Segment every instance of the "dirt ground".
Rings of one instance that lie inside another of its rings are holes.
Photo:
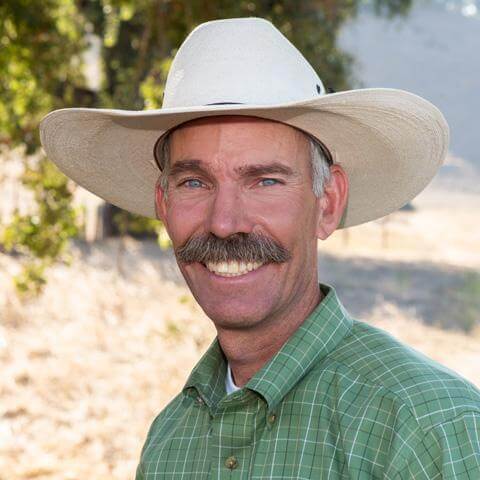
[[[127,241],[125,252],[118,258],[118,240],[111,240],[100,244],[75,246],[73,266],[58,265],[50,270],[48,286],[41,298],[28,302],[19,302],[9,278],[19,267],[19,259],[0,254],[0,362],[2,369],[0,380],[0,480],[52,479],[73,480],[81,479],[116,480],[132,479],[147,430],[155,416],[181,388],[188,374],[214,336],[214,328],[197,305],[180,277],[171,253],[160,251],[154,242]],[[479,196],[450,196],[448,202],[440,194],[433,192],[413,203],[414,210],[398,212],[385,222],[376,222],[336,233],[320,246],[319,274],[321,281],[334,285],[347,309],[358,318],[372,323],[458,372],[480,387],[480,231],[478,227]]]

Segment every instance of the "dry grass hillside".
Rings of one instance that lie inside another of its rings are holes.
[[[118,242],[114,240],[91,246],[76,245],[73,252],[75,259],[72,266],[58,265],[50,271],[47,288],[39,299],[20,303],[8,278],[19,269],[19,259],[0,254],[0,360],[2,367],[0,417],[0,480],[52,479],[59,480],[132,480],[146,432],[153,418],[181,387],[191,369],[214,336],[214,330],[192,298],[179,275],[171,254],[161,252],[153,242],[127,241],[126,250],[118,259]],[[387,223],[377,222],[336,234],[320,247],[319,273],[322,281],[335,285],[344,304],[356,317],[379,326],[410,345],[450,367],[480,386],[480,276],[479,238],[478,223],[478,197],[459,197],[453,209],[430,195],[414,201],[415,211],[393,214]]]

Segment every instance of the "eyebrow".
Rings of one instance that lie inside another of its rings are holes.
[[[279,174],[287,176],[291,176],[294,174],[293,170],[289,167],[280,163],[276,162],[265,165],[263,164],[254,165],[242,166],[236,168],[235,171],[241,175],[247,177],[261,176],[262,175]]]
[[[170,169],[169,176],[175,176],[183,173],[190,172],[207,173],[206,169],[202,167],[200,160],[190,159],[180,160],[174,163]]]
[[[266,175],[278,174],[288,176],[293,176],[294,172],[291,168],[278,162],[274,162],[266,165],[262,164],[247,165],[236,167],[235,172],[243,177],[252,177]],[[195,172],[204,174],[208,174],[208,170],[203,167],[201,160],[191,159],[187,159],[183,160],[179,160],[173,164],[169,173],[169,176],[174,176],[189,172]]]

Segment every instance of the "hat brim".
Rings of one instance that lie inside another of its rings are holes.
[[[131,212],[155,218],[154,189],[160,172],[155,162],[153,151],[157,139],[168,130],[187,121],[202,117],[221,115],[246,115],[278,121],[306,131],[320,140],[329,149],[334,162],[342,166],[348,175],[349,193],[346,209],[338,228],[350,227],[382,217],[402,207],[422,191],[432,179],[444,160],[448,149],[449,135],[448,124],[440,111],[427,100],[408,92],[395,89],[373,88],[347,91],[317,97],[306,101],[275,105],[218,105],[138,111],[80,108],[59,109],[49,114],[40,123],[40,139],[47,156],[69,177],[83,187],[113,204]]]

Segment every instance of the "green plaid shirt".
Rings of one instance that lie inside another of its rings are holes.
[[[149,431],[137,470],[136,480],[183,479],[426,479],[480,480],[480,392],[459,376],[397,341],[385,332],[351,318],[330,286],[320,285],[326,296],[275,356],[239,391],[227,395],[225,388],[226,360],[216,339],[193,370],[183,390],[155,419]]]

